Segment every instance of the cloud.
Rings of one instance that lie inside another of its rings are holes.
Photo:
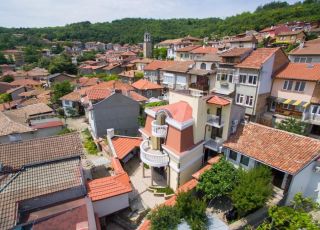
[[[258,6],[272,0],[257,0],[253,1],[241,0],[76,0],[7,0],[0,0],[0,26],[11,27],[38,27],[64,25],[68,23],[83,21],[102,22],[129,17],[156,18],[195,18],[218,17],[224,17],[229,16],[246,11],[252,11]],[[290,0],[291,4],[296,1]]]

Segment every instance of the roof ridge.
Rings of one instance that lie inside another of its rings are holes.
[[[311,140],[315,142],[319,142],[320,144],[320,140],[306,136],[299,134],[294,133],[279,129],[267,126],[253,122],[250,121],[250,122],[246,124],[250,124],[258,126],[272,130],[279,132],[286,133],[286,134],[300,137]]]

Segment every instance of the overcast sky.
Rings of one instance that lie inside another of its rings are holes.
[[[271,1],[272,0],[256,0],[252,1],[248,0],[0,0],[0,26],[9,27],[32,27],[55,26],[82,21],[101,22],[110,21],[127,17],[158,18],[187,18],[225,17],[246,11],[253,11],[258,6]],[[288,0],[287,2],[292,3],[298,0]]]

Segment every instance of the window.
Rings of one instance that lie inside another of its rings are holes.
[[[257,84],[257,76],[253,75],[249,75],[248,80],[248,84],[255,85]]]
[[[275,111],[276,107],[276,102],[274,101],[272,101],[270,107],[270,111],[273,112]]]
[[[295,63],[300,62],[300,58],[299,57],[295,57],[294,60]]]
[[[314,105],[312,105],[311,108],[311,112],[312,114],[316,114],[320,115],[320,106]]]
[[[182,76],[177,76],[177,82],[176,83],[180,85],[186,85],[186,77]]]
[[[243,155],[241,155],[240,163],[243,165],[248,166],[249,164],[249,157],[247,157]]]
[[[185,58],[189,58],[189,54],[185,54]]]
[[[232,150],[230,150],[229,154],[229,158],[234,161],[237,161],[237,156],[238,156],[237,152],[236,152]]]
[[[221,74],[221,81],[226,81],[227,79],[227,75],[225,74]]]
[[[163,83],[166,84],[174,85],[175,78],[173,77],[175,76],[172,76],[164,75],[164,78]]]
[[[247,76],[243,74],[240,74],[239,83],[245,84],[246,82],[246,78]]]
[[[297,81],[295,87],[295,91],[303,92],[305,87],[305,82],[303,81]]]
[[[292,110],[293,108],[293,106],[289,104],[283,104],[283,109]]]
[[[200,69],[204,69],[205,71],[206,67],[206,64],[204,63],[202,63],[200,67]]]
[[[233,81],[233,76],[234,75],[230,74],[229,73],[228,78],[229,83],[232,83]]]
[[[283,90],[288,90],[288,91],[292,89],[293,81],[289,80],[285,80],[284,83]]]
[[[243,94],[237,94],[237,104],[243,104],[244,96]]]
[[[306,57],[301,57],[300,59],[300,63],[305,63],[306,61]]]
[[[312,58],[307,58],[306,61],[306,63],[311,63],[312,62]]]
[[[248,106],[252,107],[253,105],[253,96],[246,96],[246,99],[245,104]]]
[[[220,81],[221,79],[221,74],[217,74],[217,81]]]

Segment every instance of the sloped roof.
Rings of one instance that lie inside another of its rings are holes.
[[[319,55],[320,57],[320,37],[319,39],[311,40],[304,43],[303,47],[298,46],[289,53],[289,55]]]
[[[197,48],[192,50],[191,52],[190,50],[190,53],[197,54],[212,54],[217,53],[218,49],[214,47],[206,46],[201,46]]]
[[[157,84],[144,79],[141,79],[137,81],[132,84],[133,87],[140,90],[148,90],[159,89],[163,89],[163,87]]]
[[[60,158],[82,155],[83,151],[82,145],[79,133],[71,133],[66,135],[54,136],[50,137],[33,139],[14,143],[0,144],[0,153],[7,153],[5,154],[0,154],[0,161],[5,167],[9,167],[14,169],[18,169],[23,166],[28,164],[35,163],[45,162]]]
[[[42,84],[43,83],[41,83],[38,81],[37,81],[30,79],[17,79],[10,83],[10,85],[15,86],[38,86]]]
[[[138,137],[134,137],[118,136],[114,136],[111,140],[116,153],[116,154],[120,160],[126,157],[130,152],[136,148],[139,148],[141,143],[142,139]]]
[[[74,91],[66,95],[64,95],[64,96],[59,99],[61,100],[65,100],[77,102],[80,102],[81,98],[80,92],[78,91]]]
[[[297,79],[301,80],[318,81],[320,80],[320,64],[318,63],[311,63],[313,64],[307,63],[289,63],[285,68],[276,75],[276,78],[283,79]]]
[[[163,69],[163,70],[171,72],[174,72],[185,73],[192,68],[195,63],[194,61],[179,61],[181,62],[176,62],[175,64],[168,66],[164,68]]]
[[[87,98],[90,100],[97,100],[104,99],[108,97],[112,94],[112,91],[110,89],[104,88],[106,89],[100,88],[98,89],[91,89],[86,91]]]
[[[265,62],[274,54],[279,50],[282,49],[279,47],[277,48],[259,48],[255,50],[245,59],[240,63],[236,65],[236,67],[243,68],[247,68],[260,69]]]
[[[0,136],[4,136],[17,133],[24,133],[34,131],[34,129],[26,125],[16,122],[12,120],[8,117],[2,112],[0,112]]]
[[[199,45],[195,46],[193,45],[189,45],[191,46],[187,46],[176,50],[176,52],[189,52],[200,47]]]
[[[254,35],[250,36],[248,36],[237,38],[232,39],[229,41],[230,43],[243,42],[258,42],[258,41]]]
[[[226,147],[241,153],[265,164],[293,175],[297,173],[312,161],[319,157],[320,153],[320,142],[319,140],[299,135],[276,129],[250,122],[250,123],[244,125],[240,125],[236,133],[229,138],[222,146]]]
[[[149,99],[145,97],[138,93],[134,91],[130,91],[128,96],[129,96],[134,100],[138,102],[144,102],[148,100]]]
[[[216,95],[212,96],[208,101],[207,99],[207,103],[212,104],[218,105],[225,106],[231,103],[230,100],[226,99],[227,98],[220,97]]]
[[[235,47],[237,48],[233,48],[228,50],[224,52],[219,54],[220,57],[239,57],[247,53],[252,51],[254,49],[250,48],[241,48]]]
[[[165,61],[159,60],[155,60],[153,61],[144,67],[144,70],[151,71],[162,69],[174,64],[178,62],[174,61],[169,61],[171,60]]]
[[[10,89],[13,87],[13,86],[6,82],[0,82],[0,94],[8,92],[6,91]]]
[[[179,102],[167,105],[155,107],[151,110],[158,112],[156,111],[164,110],[168,111],[173,119],[179,122],[184,122],[189,120],[193,118],[192,115],[192,108],[187,102],[181,101]]]

